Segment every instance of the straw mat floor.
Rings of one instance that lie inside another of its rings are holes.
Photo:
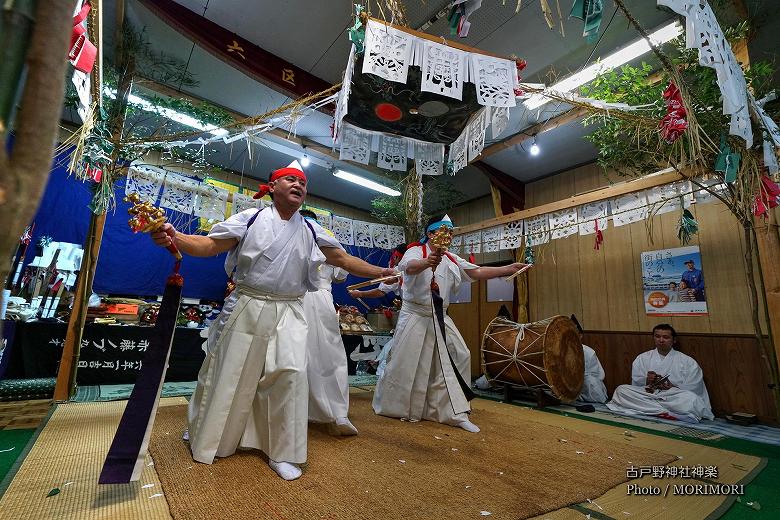
[[[139,482],[128,485],[111,485],[99,486],[97,482],[104,460],[126,403],[122,401],[106,403],[69,403],[58,406],[0,501],[0,519],[22,520],[65,519],[94,520],[98,519],[127,520],[168,519],[170,515],[167,503],[163,497],[159,480],[150,460]],[[160,406],[161,411],[165,406],[187,404],[183,398],[162,399]],[[61,490],[58,494],[46,497],[55,488]]]
[[[350,416],[361,432],[356,438],[333,438],[323,428],[311,427],[309,437],[309,463],[301,480],[289,484],[276,477],[257,451],[244,451],[209,466],[192,462],[186,445],[178,438],[185,421],[185,407],[169,407],[159,411],[151,451],[172,515],[177,519],[214,518],[327,519],[451,519],[478,518],[483,510],[492,513],[491,518],[521,519],[595,497],[626,480],[627,465],[661,465],[677,459],[673,456],[529,420],[517,407],[496,407],[492,403],[478,402],[475,417],[483,432],[476,434],[431,422],[411,423],[375,416],[370,406],[371,393],[352,394]]]

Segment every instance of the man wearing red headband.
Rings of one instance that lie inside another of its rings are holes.
[[[190,447],[195,461],[211,464],[214,458],[232,455],[240,447],[260,449],[268,455],[271,468],[285,480],[294,480],[302,474],[298,465],[306,462],[308,398],[306,363],[307,326],[302,305],[303,294],[317,289],[320,265],[327,263],[362,277],[378,277],[394,274],[394,269],[382,269],[350,255],[318,225],[305,222],[298,211],[307,193],[306,175],[295,160],[287,167],[274,171],[268,183],[260,186],[256,199],[270,192],[274,204],[270,208],[245,210],[214,226],[207,236],[179,234],[170,224],[151,236],[160,247],[174,243],[182,253],[194,256],[212,256],[228,251],[225,267],[236,283],[236,288],[226,300],[221,314],[210,329],[206,344],[207,354],[198,377],[198,383],[188,413]]]

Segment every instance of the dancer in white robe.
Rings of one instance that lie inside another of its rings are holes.
[[[454,371],[459,372],[466,384],[470,384],[470,352],[458,330],[446,311],[451,294],[456,293],[462,284],[477,280],[511,275],[522,268],[524,264],[517,263],[502,267],[483,267],[470,263],[454,254],[433,250],[427,243],[410,245],[397,268],[403,272],[403,303],[393,340],[393,345],[384,374],[377,384],[372,406],[377,414],[414,421],[425,419],[459,427],[471,432],[478,432],[479,428],[469,420],[470,407]],[[431,289],[432,269],[434,269],[445,312],[446,345],[437,345],[431,302]],[[440,226],[454,227],[448,216],[431,219],[426,228],[425,243]]]
[[[615,391],[611,400],[607,405],[610,410],[627,415],[650,415],[696,423],[704,419],[714,419],[707,390],[703,380],[702,370],[694,359],[674,349],[676,333],[670,325],[663,324],[656,326],[653,330],[655,349],[641,354],[634,360],[632,367],[632,385],[620,385]]]
[[[401,286],[399,282],[390,284],[380,283],[378,287],[374,289],[365,291],[354,290],[350,290],[349,293],[353,298],[380,298],[391,292],[395,293],[398,297],[402,297]],[[383,376],[389,354],[392,347],[394,337],[391,337],[382,348],[379,354],[371,363],[376,366],[376,374],[379,379]],[[400,315],[394,330],[398,330],[398,324],[401,318]]]
[[[383,282],[375,289],[363,291],[357,290],[350,290],[349,295],[354,298],[381,298],[392,292],[399,298],[402,298],[402,287],[400,281],[389,284]],[[376,374],[378,378],[382,377],[384,373],[389,355],[393,342],[393,338],[391,338],[385,343],[376,359],[371,363],[376,365]],[[392,253],[389,262],[388,267],[393,269],[402,258],[407,249],[406,244],[398,244]],[[398,324],[400,321],[400,315],[394,330],[398,330]]]
[[[319,290],[307,292],[303,299],[303,306],[308,328],[306,344],[308,382],[309,390],[308,417],[309,421],[330,424],[332,432],[341,435],[357,435],[358,431],[348,418],[349,400],[348,368],[345,349],[340,333],[338,316],[335,310],[332,293],[332,282],[343,282],[348,274],[342,269],[325,264],[321,266],[317,285]],[[317,224],[316,215],[308,210],[301,210],[300,214],[310,221]]]
[[[577,401],[597,403],[604,403],[608,400],[607,390],[604,382],[605,372],[594,350],[589,346],[582,344],[584,359],[585,370],[583,386]]]
[[[260,210],[246,210],[213,227],[209,236],[179,234],[169,223],[151,236],[159,246],[175,243],[182,253],[193,256],[211,256],[227,251],[226,271],[233,274],[237,287],[227,300],[220,316],[209,332],[206,357],[199,374],[197,387],[190,402],[188,418],[190,447],[195,461],[211,464],[215,457],[231,456],[238,447],[255,448],[267,453],[270,467],[287,481],[301,476],[299,465],[307,459],[308,387],[306,369],[306,341],[307,329],[302,303],[306,290],[317,290],[320,267],[325,261],[360,276],[373,277],[390,275],[394,271],[377,267],[349,255],[319,225],[307,224],[297,211],[306,196],[306,178],[297,161],[272,173],[269,183],[261,186],[256,198],[271,192],[274,206]]]

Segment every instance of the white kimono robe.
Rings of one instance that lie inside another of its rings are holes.
[[[470,352],[458,330],[446,311],[451,295],[458,291],[462,283],[472,282],[465,270],[479,268],[454,254],[455,262],[445,255],[436,270],[436,278],[445,309],[446,349],[435,347],[435,331],[431,308],[431,294],[430,285],[432,274],[430,268],[416,275],[403,274],[403,303],[393,339],[393,345],[384,373],[377,383],[373,403],[374,410],[377,414],[416,421],[423,419],[454,425],[467,420],[470,407],[458,383],[447,353],[451,355],[456,368],[466,382],[470,385]],[[401,272],[405,270],[410,261],[423,258],[423,246],[430,253],[428,245],[409,248],[397,267]]]
[[[673,349],[665,356],[661,356],[656,349],[638,355],[632,366],[632,385],[620,385],[615,391],[612,399],[607,405],[609,409],[619,413],[631,415],[669,415],[685,422],[698,422],[703,418],[714,419],[701,368],[693,358]],[[647,371],[653,371],[662,377],[669,375],[669,381],[675,386],[668,390],[657,390],[653,393],[646,392],[645,387]]]
[[[601,364],[594,350],[590,347],[583,344],[584,361],[585,369],[583,386],[577,401],[600,403],[604,403],[608,400],[607,390],[604,381],[605,373]]]
[[[297,211],[289,221],[282,220],[273,206],[259,212],[252,226],[246,227],[257,209],[246,210],[213,227],[208,236],[215,238],[237,238],[241,241],[228,255],[225,266],[228,273],[235,272],[236,289],[226,301],[221,314],[209,331],[206,356],[198,376],[198,384],[191,400],[188,413],[190,446],[195,461],[211,464],[215,456],[227,457],[239,447],[262,449],[272,460],[296,463],[305,463],[307,452],[307,428],[308,388],[306,372],[306,325],[301,299],[307,290],[316,290],[320,268],[326,259],[317,246],[340,247],[320,226],[313,224],[317,240]]]
[[[345,349],[340,332],[338,316],[335,310],[331,290],[333,282],[345,280],[347,273],[343,270],[326,264],[320,267],[319,290],[306,293],[303,300],[304,312],[308,326],[308,332],[306,344],[307,352],[309,396],[308,417],[311,422],[332,422],[341,417],[347,417],[349,404],[349,391],[347,361]]]

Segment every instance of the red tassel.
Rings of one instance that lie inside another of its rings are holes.
[[[603,234],[601,230],[599,228],[598,221],[598,217],[595,221],[595,235],[596,233],[594,248],[596,250],[600,250],[600,247],[603,242]]]
[[[252,197],[255,199],[260,199],[264,196],[269,193],[270,189],[270,187],[266,184],[261,184],[260,183],[258,192]]]
[[[475,260],[475,256],[473,252],[470,252],[468,259],[469,262],[473,264],[476,263]]]

